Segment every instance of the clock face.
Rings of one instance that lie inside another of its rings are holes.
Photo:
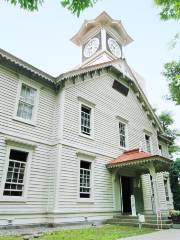
[[[114,38],[109,38],[108,41],[108,45],[111,52],[113,54],[117,57],[120,58],[121,56],[121,49],[119,45],[116,41],[117,40],[112,39]]]
[[[96,38],[93,38],[85,45],[83,53],[85,58],[86,57],[87,58],[91,56],[96,52],[99,47],[100,42],[98,38],[94,37]]]

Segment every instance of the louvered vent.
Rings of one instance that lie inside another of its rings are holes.
[[[128,88],[119,82],[115,80],[114,79],[113,86],[112,87],[119,92],[125,96],[127,96],[129,91],[129,88]]]

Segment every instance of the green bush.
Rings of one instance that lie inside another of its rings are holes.
[[[180,171],[180,158],[177,159],[177,160],[173,162],[170,168],[169,174],[170,172],[170,177],[171,189],[173,194],[174,208],[176,210],[180,210],[180,185],[178,179]]]
[[[180,215],[180,211],[176,210],[172,210],[171,212],[171,216],[174,217],[179,217]]]

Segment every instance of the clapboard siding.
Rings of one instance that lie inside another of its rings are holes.
[[[146,114],[142,108],[134,93],[130,90],[127,98],[112,88],[113,81],[114,79],[110,76],[106,74],[96,78],[87,80],[67,87],[65,94],[65,105],[64,120],[63,139],[73,144],[77,143],[86,147],[90,147],[97,151],[101,151],[108,155],[116,156],[120,154],[121,150],[119,147],[118,122],[116,118],[117,115],[122,117],[128,120],[128,136],[129,148],[139,147],[140,142],[144,143],[144,129],[152,133],[153,152],[157,154],[158,148],[158,144],[156,132],[154,128],[151,124]],[[79,135],[79,106],[78,97],[81,97],[95,104],[94,123],[94,140],[86,139]]]
[[[73,148],[64,146],[62,150],[61,161],[61,170],[59,182],[59,195],[58,210],[67,212],[68,211],[99,211],[113,210],[113,202],[112,183],[111,174],[107,170],[105,166],[106,163],[109,158],[99,155],[96,156],[96,159],[94,159],[94,179],[93,183],[94,187],[93,189],[94,195],[94,199],[93,203],[78,202],[78,194],[79,186],[78,188],[79,168],[79,160],[76,153],[78,149]]]
[[[54,124],[53,126],[56,107],[56,95],[53,89],[52,89],[24,76],[15,74],[12,72],[0,67],[0,94],[1,98],[0,111],[0,184],[2,179],[3,170],[6,158],[6,147],[5,138],[8,136],[6,135],[29,141],[34,139],[34,141],[38,140],[38,142],[33,142],[38,146],[34,149],[31,164],[29,170],[29,174],[27,194],[27,202],[4,202],[0,201],[0,213],[13,213],[17,212],[27,214],[33,212],[37,213],[39,212],[43,213],[50,209],[52,210],[54,202],[53,194],[54,192],[54,177],[53,173],[55,170],[55,156],[54,158],[55,147],[51,146],[51,141],[54,140],[53,132]],[[21,80],[34,86],[39,89],[39,99],[37,115],[37,122],[36,126],[30,125],[13,119],[18,88],[19,81]],[[43,144],[44,141],[47,144]]]
[[[9,131],[13,134],[20,134],[23,138],[23,134],[27,136],[34,137],[44,140],[51,139],[52,135],[55,106],[55,102],[56,96],[55,92],[49,88],[38,83],[37,82],[22,76],[18,77],[5,70],[2,68],[0,68],[0,95],[1,97],[0,114],[1,132]],[[24,81],[31,84],[40,89],[39,100],[37,115],[37,125],[33,126],[25,123],[14,120],[13,117],[15,108],[18,86],[20,79]]]
[[[76,216],[64,216],[61,218],[69,218],[79,220],[84,218],[84,213],[89,212],[102,219],[97,212],[107,212],[111,213],[115,210],[115,203],[112,179],[112,174],[106,169],[106,163],[123,152],[119,145],[119,128],[117,116],[122,117],[128,121],[128,148],[138,148],[141,142],[144,144],[144,129],[151,133],[153,149],[153,154],[158,153],[158,143],[156,130],[150,122],[140,103],[131,88],[127,97],[124,96],[112,88],[114,77],[108,73],[81,81],[79,80],[74,84],[69,83],[57,93],[52,89],[33,80],[29,79],[0,67],[0,94],[1,98],[0,109],[0,183],[1,183],[6,156],[6,146],[5,139],[7,136],[19,138],[29,141],[37,145],[33,153],[31,165],[29,171],[27,198],[26,202],[0,202],[0,212],[3,214],[24,214],[25,221],[34,222],[29,215],[40,213],[44,214],[48,212],[65,213],[76,213]],[[13,119],[18,86],[20,79],[39,88],[40,92],[37,116],[37,125],[33,126]],[[77,154],[78,150],[86,150],[96,156],[94,160],[94,181],[93,190],[94,196],[92,203],[79,202],[78,197],[79,160]],[[79,104],[78,97],[81,97],[95,104],[94,113],[94,139],[89,139],[79,135]],[[150,209],[151,189],[150,183],[148,175],[142,175],[142,184],[145,204],[145,209]],[[45,217],[39,215],[37,221],[45,222]],[[165,210],[163,190],[162,191],[161,202]],[[56,221],[56,215],[51,215],[54,222]],[[161,177],[158,185],[162,187]],[[20,215],[16,217],[22,219]],[[164,150],[167,146],[163,145]]]
[[[52,204],[52,199],[49,198],[51,195],[49,191],[50,187],[52,187],[54,183],[54,178],[52,178],[52,171],[54,171],[54,165],[53,161],[51,157],[51,147],[42,144],[38,144],[37,148],[33,152],[31,163],[29,170],[30,174],[29,173],[28,185],[27,196],[27,200],[25,203],[21,202],[22,203],[14,202],[0,202],[0,212],[13,213],[18,211],[30,213],[31,211],[38,212],[43,212],[47,210],[48,204]],[[4,154],[0,154],[0,184],[2,178],[3,170],[3,166],[6,160],[5,155],[6,150],[5,139],[5,135],[0,135],[0,149]],[[4,207],[8,205],[8,209]]]

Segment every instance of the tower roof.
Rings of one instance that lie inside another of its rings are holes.
[[[108,26],[112,28],[121,36],[122,40],[122,45],[125,46],[132,42],[133,40],[128,34],[124,28],[120,20],[116,20],[112,19],[105,11],[95,18],[96,19],[90,20],[85,20],[78,32],[71,38],[71,41],[75,44],[79,46],[81,45],[81,41],[83,36],[89,31],[93,28],[99,27]]]

